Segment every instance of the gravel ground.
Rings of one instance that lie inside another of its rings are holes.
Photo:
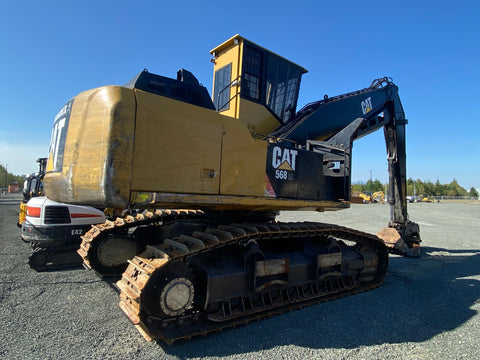
[[[30,247],[21,241],[16,222],[19,200],[4,194],[0,199],[0,323],[0,358],[5,359],[213,359],[409,359],[480,359],[480,238],[480,205],[430,203],[409,205],[410,218],[419,224],[423,241],[422,258],[415,259],[391,256],[389,272],[383,286],[375,290],[256,322],[216,334],[169,346],[161,342],[146,342],[137,332],[118,307],[118,295],[111,283],[99,279],[93,272],[77,269],[36,273],[27,266]],[[354,205],[348,210],[321,214],[301,212],[282,213],[279,218],[284,221],[300,221],[309,220],[335,223],[373,233],[388,223],[389,209],[388,205]]]

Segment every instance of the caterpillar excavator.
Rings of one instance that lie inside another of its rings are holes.
[[[365,203],[384,203],[385,201],[385,197],[383,191],[379,191],[372,193],[371,191],[367,191],[367,192],[362,193],[358,196],[362,198]]]
[[[188,70],[180,70],[175,79],[157,75],[144,70],[124,86],[106,86],[86,91],[69,100],[55,118],[46,175],[44,180],[47,197],[59,202],[117,209],[126,215],[93,227],[83,237],[79,251],[85,267],[106,276],[119,275],[120,307],[146,340],[162,339],[168,343],[233,327],[254,320],[378,287],[387,274],[389,251],[418,257],[420,238],[418,225],[408,219],[406,193],[405,117],[396,86],[389,77],[376,80],[367,88],[311,103],[296,111],[300,82],[304,68],[236,34],[211,51],[214,73],[213,97]],[[391,206],[391,220],[387,227],[374,235],[332,224],[309,222],[286,223],[274,220],[280,210],[328,211],[349,208],[352,142],[380,128],[384,129],[390,178],[388,200]]]

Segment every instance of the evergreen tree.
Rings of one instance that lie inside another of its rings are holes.
[[[473,187],[471,187],[471,189],[469,191],[468,195],[473,198],[478,198],[479,196],[479,194],[477,190]]]

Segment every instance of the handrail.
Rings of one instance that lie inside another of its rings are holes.
[[[219,103],[221,96],[222,93],[228,89],[230,89],[232,85],[236,82],[239,82],[241,75],[239,75],[226,86],[221,90],[219,92],[217,96],[217,111],[219,111],[231,102],[238,94],[238,92],[236,92],[234,96],[230,97],[230,99],[220,107]]]

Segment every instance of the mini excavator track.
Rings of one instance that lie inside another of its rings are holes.
[[[78,242],[73,244],[42,247],[36,245],[32,245],[33,252],[29,257],[28,263],[31,269],[38,271],[43,271],[64,269],[76,267],[82,265],[82,260],[78,255],[76,251],[78,248]]]
[[[196,231],[190,236],[182,235],[173,239],[167,239],[158,246],[147,245],[145,251],[133,258],[117,284],[120,290],[120,307],[146,340],[161,339],[168,343],[233,327],[258,319],[364,291],[380,286],[386,275],[388,264],[388,251],[383,242],[373,235],[334,225],[319,223],[265,223],[220,225],[202,232]]]

